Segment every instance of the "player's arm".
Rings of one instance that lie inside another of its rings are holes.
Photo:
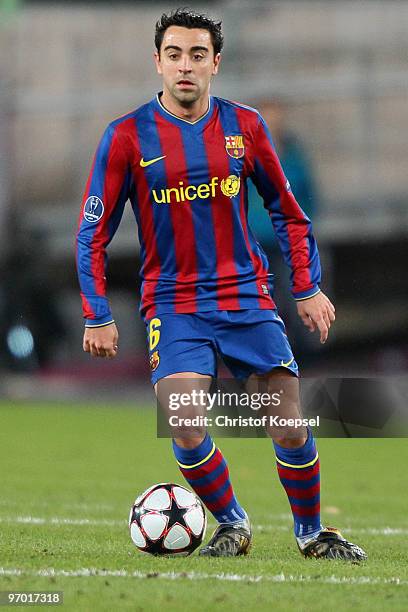
[[[263,200],[272,222],[281,251],[291,271],[291,291],[297,303],[298,314],[307,327],[312,331],[319,329],[321,343],[326,341],[331,322],[335,320],[334,307],[328,298],[320,291],[321,273],[320,260],[316,242],[313,234],[311,222],[297,202],[291,190],[290,185],[285,176],[274,148],[271,136],[264,121],[260,116],[255,142],[254,169],[252,178]]]
[[[80,286],[85,326],[83,345],[84,350],[94,356],[105,357],[114,357],[117,351],[118,335],[106,294],[106,269],[107,259],[106,248],[113,237],[120,223],[129,190],[130,178],[125,150],[114,127],[109,125],[102,138],[95,155],[82,203],[78,229],[76,257],[78,277]]]

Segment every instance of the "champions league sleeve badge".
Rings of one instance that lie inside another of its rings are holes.
[[[236,159],[244,157],[245,150],[244,146],[243,135],[233,135],[231,136],[225,136],[225,148],[229,156]]]
[[[91,196],[85,201],[84,209],[83,213],[85,220],[91,223],[95,223],[99,221],[102,217],[104,213],[104,206],[102,201],[99,197],[95,196]]]

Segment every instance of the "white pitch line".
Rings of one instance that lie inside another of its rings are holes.
[[[348,527],[341,528],[341,532],[357,534],[380,535],[388,536],[401,535],[408,535],[408,528],[395,528],[387,527],[379,528],[375,527],[361,528],[356,528],[348,526]],[[292,526],[278,526],[270,524],[266,525],[255,525],[254,528],[259,531],[291,530],[292,530]]]
[[[403,586],[408,585],[408,580],[397,577],[385,578],[377,578],[366,576],[353,577],[332,575],[327,577],[319,577],[299,575],[286,575],[282,573],[274,575],[270,574],[253,575],[221,573],[183,572],[148,572],[120,570],[112,570],[92,568],[82,568],[75,570],[69,570],[50,568],[35,570],[25,570],[17,568],[6,568],[0,567],[0,576],[18,576],[53,577],[100,577],[123,578],[178,580],[214,580],[232,582],[253,582],[334,584],[363,585],[384,585]]]
[[[0,523],[17,524],[46,525],[50,525],[61,526],[65,525],[82,526],[92,526],[123,527],[127,525],[127,520],[78,518],[60,517],[36,517],[29,515],[28,516],[0,517]],[[355,528],[349,526],[341,529],[346,533],[389,536],[408,535],[408,528],[396,527],[377,527]],[[284,525],[278,525],[271,523],[266,524],[255,524],[253,528],[257,531],[292,531],[292,524]],[[210,523],[209,527],[214,529],[215,525]]]
[[[117,504],[110,504],[103,502],[96,503],[76,502],[59,502],[58,504],[60,507],[68,510],[73,509],[92,512],[93,511],[100,511],[102,510],[118,512],[122,508]],[[21,508],[21,502],[13,500],[0,499],[0,506]],[[49,508],[51,502],[36,500],[33,505],[37,508]]]
[[[29,515],[27,516],[5,517],[0,517],[0,523],[19,524],[50,525],[70,525],[81,526],[85,525],[92,526],[122,526],[128,523],[124,520],[123,520],[76,518],[54,517],[34,517]]]

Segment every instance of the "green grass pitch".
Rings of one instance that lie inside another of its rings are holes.
[[[195,553],[190,558],[156,558],[139,553],[131,542],[126,523],[130,506],[136,495],[153,483],[164,481],[184,482],[175,465],[169,441],[155,438],[156,416],[154,410],[126,406],[108,407],[0,403],[0,590],[64,590],[64,610],[231,610],[235,608],[255,610],[406,610],[408,606],[407,534],[408,528],[406,473],[408,446],[406,439],[337,440],[321,439],[319,443],[322,471],[322,513],[324,524],[340,527],[344,534],[367,550],[370,560],[359,566],[337,561],[303,560],[295,547],[286,497],[277,477],[271,443],[266,439],[219,439],[218,443],[228,460],[233,483],[238,497],[251,516],[255,533],[252,553],[246,558],[204,560]],[[214,525],[210,519],[208,537]]]

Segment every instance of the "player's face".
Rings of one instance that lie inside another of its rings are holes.
[[[172,98],[177,103],[183,106],[190,106],[208,95],[211,79],[213,75],[217,74],[220,61],[220,53],[215,56],[210,32],[204,29],[190,29],[178,26],[171,26],[165,31],[160,51],[160,55],[156,52],[155,59],[158,73],[162,75],[164,92]]]

